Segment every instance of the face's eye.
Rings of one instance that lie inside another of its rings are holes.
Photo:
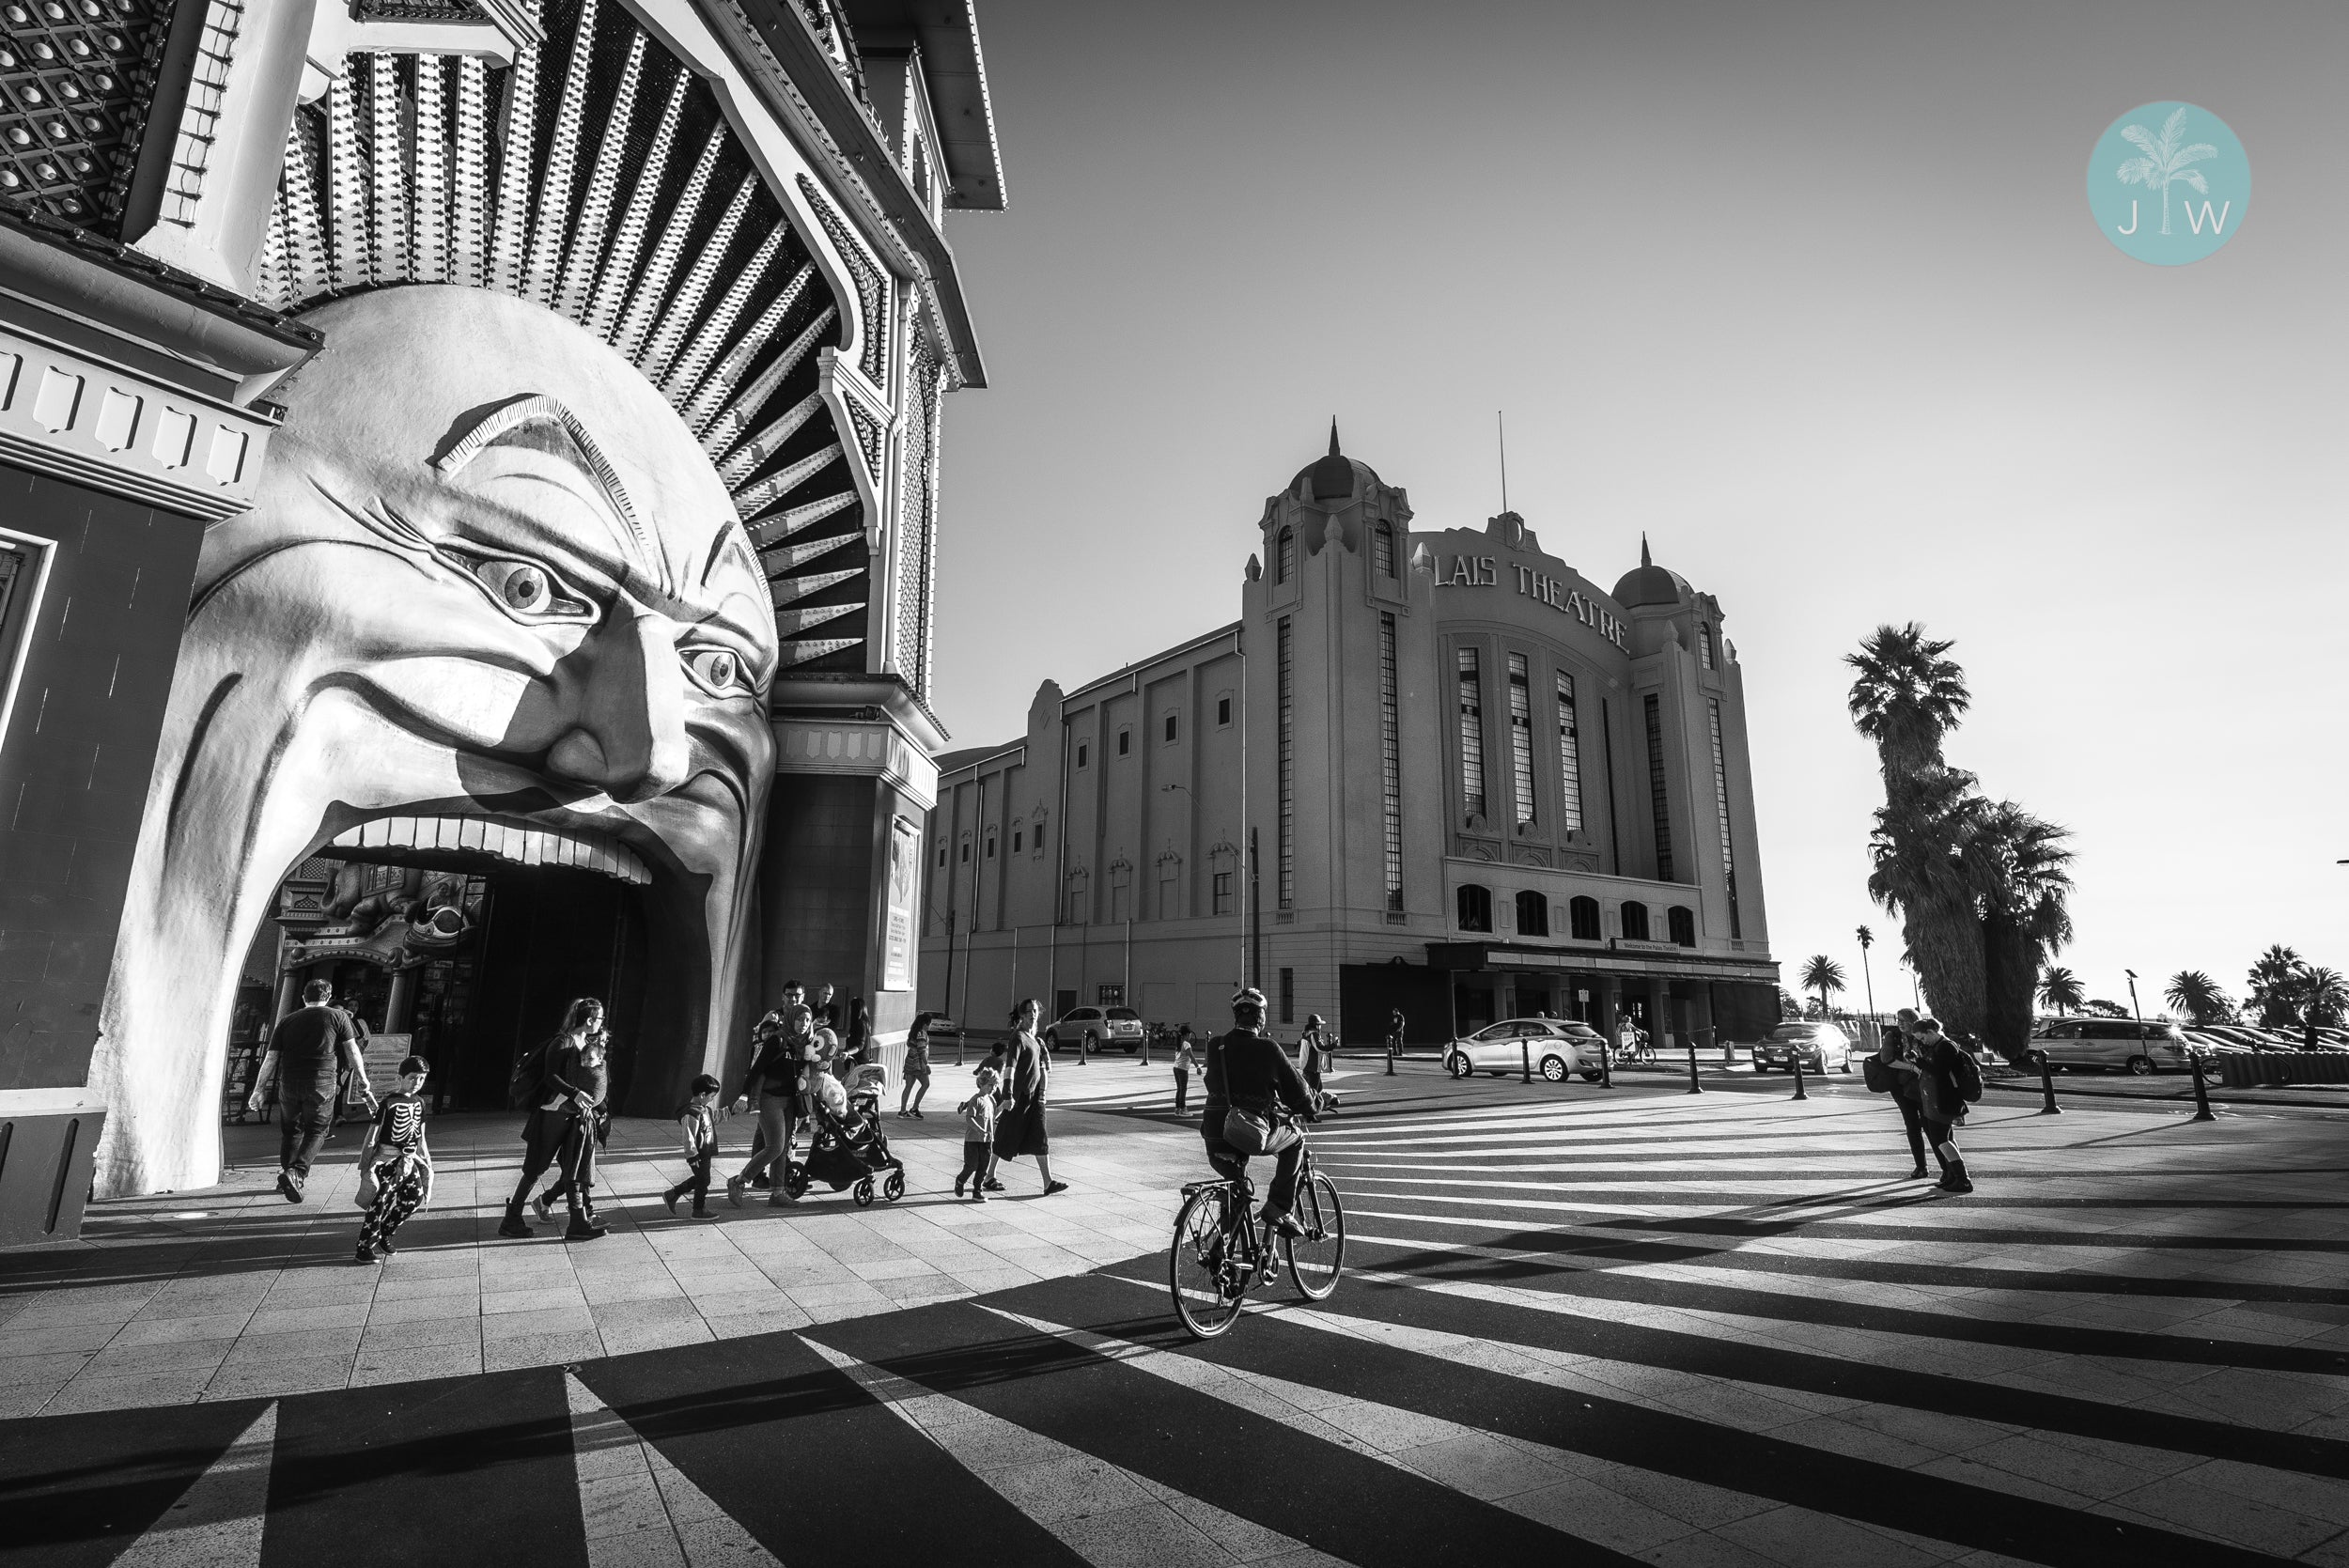
[[[532,561],[506,557],[486,557],[472,561],[470,568],[476,582],[512,616],[526,623],[592,619],[595,608],[544,566]]]
[[[719,647],[697,647],[684,650],[682,657],[686,669],[696,683],[712,695],[724,697],[749,695],[754,691],[749,670],[739,655],[729,649]]]

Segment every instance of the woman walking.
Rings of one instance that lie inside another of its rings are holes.
[[[932,1081],[929,1059],[930,1031],[933,1023],[945,1015],[926,1011],[917,1015],[910,1028],[901,1072],[902,1086],[899,1116],[922,1120],[921,1104]]]
[[[1918,1028],[1918,1013],[1910,1007],[1898,1010],[1896,1025],[1886,1030],[1875,1061],[1878,1068],[1868,1073],[1872,1090],[1882,1083],[1884,1092],[1890,1094],[1903,1121],[1906,1137],[1913,1157],[1911,1179],[1921,1179],[1928,1174],[1925,1141],[1922,1128],[1915,1050],[1909,1036]]]
[[[1322,1071],[1328,1056],[1329,1039],[1324,1020],[1318,1013],[1309,1015],[1298,1049],[1299,1073],[1318,1109],[1323,1098]]]
[[[787,1009],[781,1030],[768,1033],[745,1078],[735,1110],[747,1110],[755,1094],[763,1143],[740,1172],[726,1181],[728,1200],[737,1208],[742,1205],[742,1192],[751,1180],[773,1168],[776,1172],[768,1202],[774,1207],[795,1202],[788,1179],[794,1119],[805,1113],[805,1101],[816,1047],[812,1015],[802,1007]]]
[[[514,1067],[512,1090],[532,1113],[521,1124],[521,1177],[505,1205],[505,1219],[497,1230],[505,1238],[534,1234],[521,1212],[546,1169],[561,1158],[566,1175],[594,1149],[594,1115],[604,1097],[600,1050],[590,1071],[586,1060],[594,1039],[603,1032],[603,1002],[584,994],[565,1009],[562,1031],[535,1046]],[[574,1181],[563,1190],[570,1202],[570,1224],[564,1232],[565,1242],[593,1242],[604,1230],[583,1207],[588,1183]]]
[[[1067,1184],[1052,1180],[1049,1159],[1049,1136],[1045,1119],[1051,1065],[1035,1031],[1041,1013],[1040,1001],[1027,998],[1012,1011],[1010,1021],[1014,1035],[1008,1048],[1010,1100],[998,1125],[994,1146],[997,1160],[1034,1155],[1043,1182],[1043,1195],[1050,1196],[1066,1189]]]

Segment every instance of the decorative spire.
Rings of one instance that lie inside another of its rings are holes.
[[[1653,565],[1646,534],[1642,531],[1641,566],[1644,568]]]
[[[1338,430],[1336,417],[1332,417],[1329,452],[1329,456],[1333,457],[1341,456]]]

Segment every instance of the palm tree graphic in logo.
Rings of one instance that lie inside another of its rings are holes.
[[[2186,185],[2199,194],[2208,195],[2208,184],[2201,172],[2190,165],[2217,156],[2219,148],[2210,143],[2179,144],[2188,108],[2181,105],[2170,115],[2157,137],[2139,123],[2124,126],[2119,133],[2143,154],[2126,161],[2115,171],[2121,182],[2160,190],[2162,200],[2161,236],[2171,235],[2170,187],[2173,181]]]

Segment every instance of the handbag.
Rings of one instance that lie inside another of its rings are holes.
[[[1265,1154],[1275,1132],[1269,1117],[1239,1107],[1234,1107],[1227,1111],[1223,1128],[1223,1141],[1242,1154],[1252,1156]]]
[[[1863,1077],[1866,1087],[1871,1093],[1886,1093],[1890,1091],[1892,1086],[1889,1070],[1877,1056],[1872,1054],[1862,1059]]]

